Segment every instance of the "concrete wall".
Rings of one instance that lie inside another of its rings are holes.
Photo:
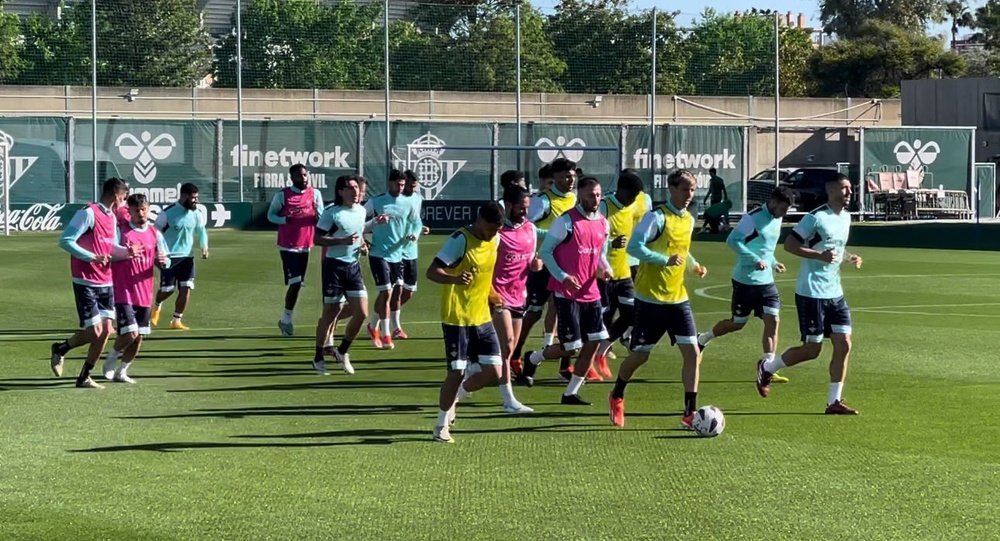
[[[277,90],[244,90],[244,119],[367,119],[384,117],[384,91]],[[132,103],[123,98],[129,88],[99,88],[97,108],[100,117],[185,118],[236,118],[236,92],[232,89],[198,89],[142,88]],[[648,123],[651,99],[645,95],[602,95],[524,93],[522,97],[522,121],[543,122]],[[483,121],[513,122],[516,116],[515,95],[511,93],[409,91],[392,93],[391,116],[402,120]],[[656,123],[772,125],[774,108],[772,98],[748,97],[694,97],[658,96],[656,102]],[[789,126],[890,126],[900,124],[900,102],[896,100],[867,101],[830,98],[788,98],[781,100],[782,125]],[[0,86],[0,115],[30,115],[89,116],[91,112],[91,90],[87,87]]]
[[[976,161],[985,162],[1000,160],[1000,132],[995,126],[987,126],[985,105],[989,94],[1000,94],[1000,78],[964,78],[962,79],[924,80],[903,81],[901,86],[902,120],[904,125],[923,126],[973,126],[977,127]]]

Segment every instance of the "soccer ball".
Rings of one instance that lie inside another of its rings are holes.
[[[703,437],[714,437],[719,435],[725,430],[725,418],[722,411],[715,406],[708,405],[702,407],[695,413],[693,421],[693,427],[698,434]]]

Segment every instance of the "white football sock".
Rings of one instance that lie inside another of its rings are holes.
[[[545,332],[543,336],[543,347],[547,347],[555,343],[555,338],[554,333],[549,333]]]
[[[700,346],[707,345],[715,336],[711,329],[703,334],[698,335],[698,342]]]
[[[765,362],[766,363],[773,360],[775,357],[775,353],[771,352],[767,353],[764,353],[762,357],[762,358]]]
[[[335,334],[331,333],[327,336],[325,343],[324,342],[324,347],[334,347],[335,345],[335,340],[334,335]]]
[[[106,355],[106,362],[110,365],[114,365],[121,353],[117,351],[112,348]]]
[[[828,405],[830,405],[837,401],[841,399],[844,382],[837,382],[835,383],[830,383],[829,387],[828,396]]]
[[[535,365],[539,365],[544,359],[543,351],[539,350],[531,352],[528,361]]]
[[[400,311],[396,310],[397,311],[391,311],[391,320],[392,330],[395,331],[401,329],[400,316]]]
[[[500,392],[504,405],[509,405],[513,403],[517,402],[512,389],[512,384],[508,382],[504,384],[500,384],[499,387]]]
[[[763,366],[764,370],[770,373],[775,373],[781,369],[786,367],[781,356],[776,356],[769,360],[766,360]]]
[[[127,363],[122,362],[117,370],[117,373],[121,375],[127,375],[127,372],[130,367],[132,363],[131,361]]]
[[[293,310],[284,309],[282,317],[282,322],[284,322],[288,323],[292,322],[293,312]]]
[[[573,395],[578,394],[581,388],[585,381],[584,377],[573,375],[570,380],[568,384],[564,393],[564,396],[569,396]]]
[[[437,427],[441,427],[448,426],[449,420],[450,410],[439,410],[437,421]]]
[[[463,399],[471,393],[465,389],[465,383],[464,379],[461,385],[460,385],[457,393],[457,397],[456,402]]]
[[[380,332],[382,336],[390,336],[391,332],[390,325],[390,319],[379,319],[379,326]]]

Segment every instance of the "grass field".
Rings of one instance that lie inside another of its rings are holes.
[[[311,338],[319,308],[318,265],[314,265],[296,315],[296,337],[280,338],[276,326],[284,290],[271,232],[213,232],[211,260],[199,262],[197,287],[185,318],[192,332],[157,330],[131,371],[139,385],[109,384],[105,390],[77,390],[71,385],[82,361],[82,348],[67,357],[67,378],[53,379],[48,368],[49,343],[68,334],[76,324],[66,255],[57,249],[55,235],[29,235],[0,239],[2,306],[0,313],[0,539],[901,539],[996,539],[1000,530],[1000,384],[1000,262],[995,253],[861,248],[866,267],[844,272],[848,299],[853,308],[855,347],[844,397],[863,414],[855,418],[824,417],[829,346],[818,361],[783,371],[792,382],[775,386],[769,399],[758,398],[752,383],[761,323],[712,343],[702,366],[701,404],[717,404],[727,413],[727,431],[716,439],[700,439],[677,428],[682,395],[679,354],[662,345],[628,391],[628,427],[617,431],[607,421],[606,398],[611,384],[587,384],[581,394],[595,402],[591,408],[561,406],[554,362],[539,369],[540,385],[515,392],[538,413],[517,419],[501,414],[498,392],[485,388],[460,407],[454,446],[431,443],[438,388],[444,371],[436,286],[425,281],[402,317],[411,338],[390,352],[375,351],[364,339],[351,351],[357,374],[319,377],[310,369]],[[711,269],[692,301],[701,330],[727,314],[730,257],[722,243],[697,242],[694,253]],[[785,300],[781,347],[799,337],[791,298],[797,263],[787,256],[790,272],[779,282]],[[423,269],[444,237],[432,237],[422,246]]]

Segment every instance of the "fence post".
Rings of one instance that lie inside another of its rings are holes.
[[[74,116],[69,116],[67,120],[66,129],[66,164],[67,170],[66,175],[67,203],[75,203],[76,178],[75,175],[75,130],[76,120]]]
[[[217,201],[221,202],[225,201],[224,188],[224,139],[224,124],[222,119],[216,119],[216,150],[215,148],[216,159],[215,163],[216,167],[215,176],[216,174],[216,183]],[[239,152],[237,159],[241,159]]]

